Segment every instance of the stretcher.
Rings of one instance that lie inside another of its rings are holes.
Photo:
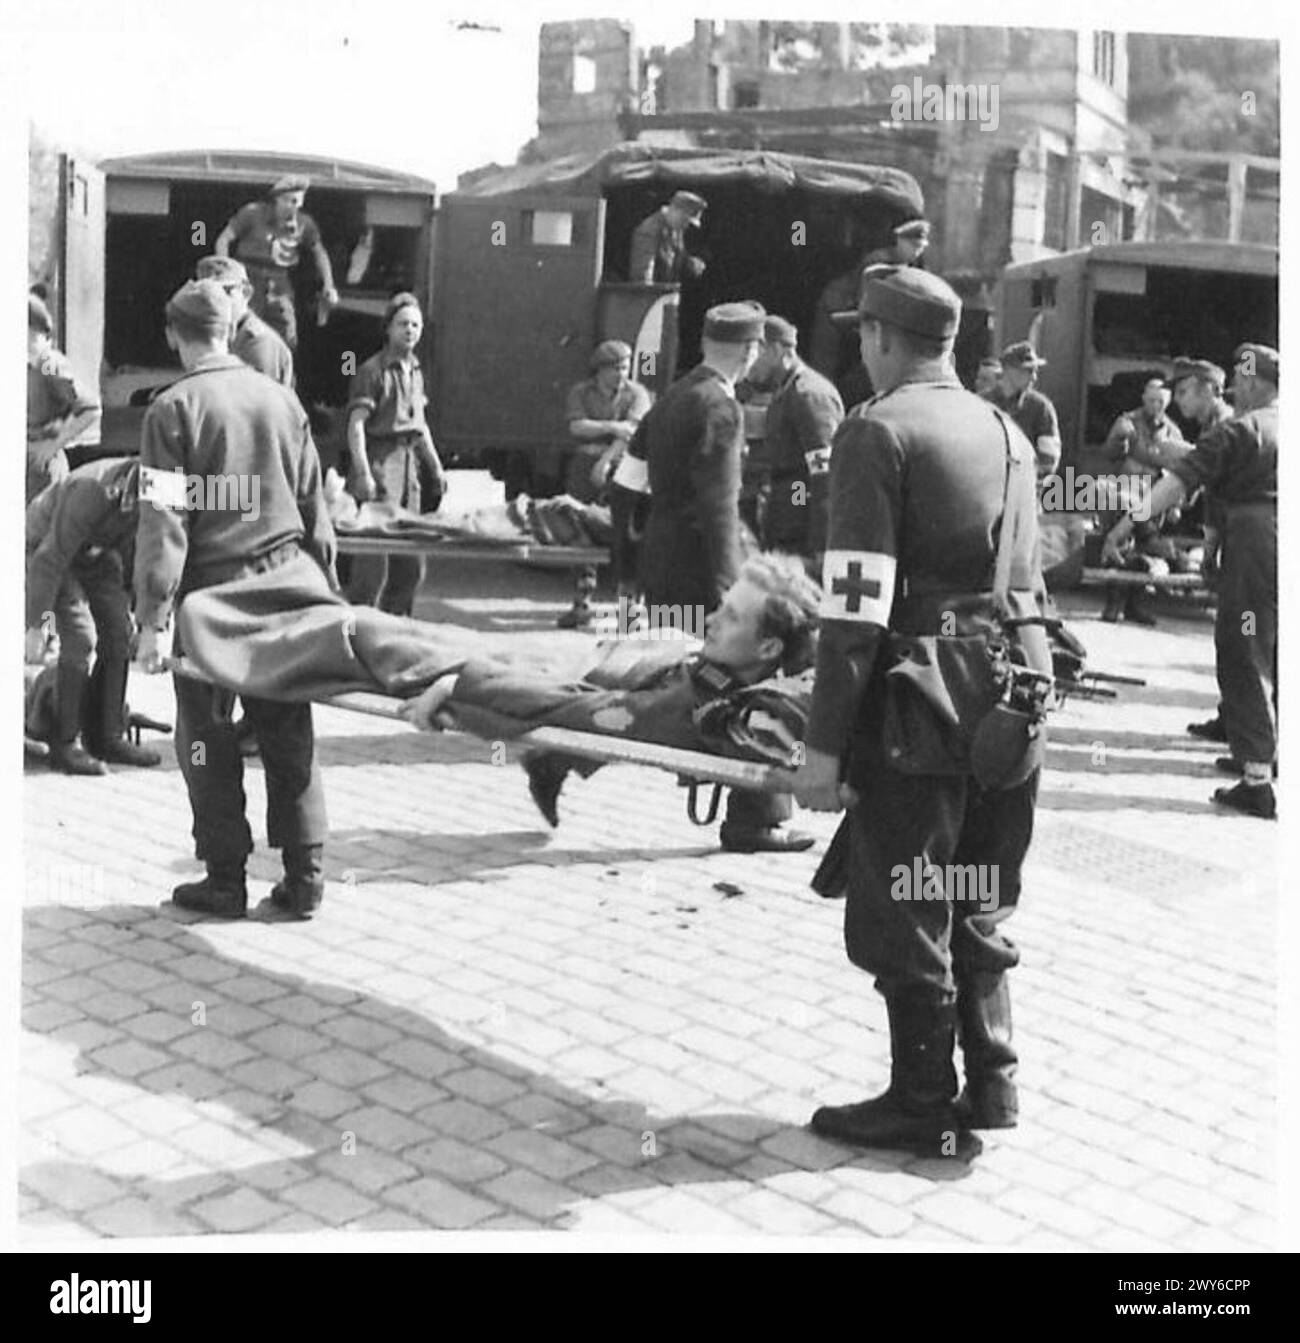
[[[390,536],[339,531],[336,535],[339,552],[344,555],[431,556],[462,560],[521,563],[532,567],[573,570],[575,583],[573,603],[569,613],[575,626],[580,627],[589,622],[591,597],[597,585],[595,576],[598,570],[611,564],[608,548],[577,546],[549,546],[536,542],[484,543],[471,540],[450,540],[432,536]]]
[[[1153,587],[1159,590],[1172,591],[1209,592],[1203,576],[1198,573],[1169,574],[1158,576],[1136,571],[1099,567],[1085,567],[1083,571],[1083,582],[1085,586]]]
[[[744,761],[657,744],[557,727],[539,727],[509,740],[520,749],[560,752],[603,763],[635,764],[675,773],[690,790],[688,812],[696,824],[708,824],[715,818],[721,786],[766,793],[788,792],[776,767],[759,762]],[[316,702],[329,707],[393,721],[406,722],[400,708],[409,701],[373,692],[356,691],[325,697]],[[706,817],[697,816],[697,786],[702,783],[714,784],[714,793]],[[170,670],[194,680],[205,680],[183,657],[170,661]]]

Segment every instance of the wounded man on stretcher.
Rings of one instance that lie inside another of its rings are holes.
[[[524,652],[506,636],[397,617],[344,603],[306,556],[268,572],[190,593],[180,605],[177,648],[192,669],[221,688],[272,700],[311,701],[351,691],[376,691],[408,701],[402,715],[424,731],[450,727],[490,740],[516,738],[538,727],[558,727],[780,766],[795,766],[811,700],[818,590],[796,558],[772,554],[752,557],[707,623],[703,646],[677,638],[624,639],[597,647],[568,640],[544,654]],[[531,795],[550,824],[557,825],[559,792],[569,770],[590,774],[601,763],[550,751],[524,755]]]

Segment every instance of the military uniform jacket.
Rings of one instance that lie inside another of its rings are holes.
[[[811,748],[842,756],[880,689],[872,681],[883,631],[923,635],[965,635],[989,630],[994,613],[991,593],[1006,483],[1008,450],[1016,464],[1010,487],[1020,491],[1021,524],[1012,554],[1011,600],[1017,614],[1038,614],[1037,593],[1041,591],[1033,448],[1009,418],[952,380],[905,383],[854,409],[837,431],[831,453],[829,534],[823,567],[823,598],[815,691],[808,738]]]
[[[675,226],[669,221],[664,208],[644,219],[633,233],[629,265],[629,280],[634,283],[679,283],[682,278],[682,266],[687,255],[683,229]]]
[[[163,627],[180,593],[230,578],[273,553],[299,542],[327,571],[332,570],[335,542],[323,495],[321,467],[304,410],[294,394],[248,367],[232,354],[211,357],[167,388],[149,408],[143,424],[139,521],[135,578],[137,615],[142,625]]]
[[[288,345],[274,329],[250,310],[238,324],[231,342],[231,352],[248,365],[286,387],[292,388],[294,383],[293,357]]]
[[[742,410],[722,375],[702,364],[672,385],[641,423],[633,442],[646,461],[652,505],[643,547],[644,583],[647,599],[651,603],[698,605],[711,612],[737,577],[743,560],[739,500],[744,442]]]
[[[1277,504],[1278,406],[1274,403],[1232,418],[1209,429],[1200,436],[1194,449],[1170,468],[1191,492],[1202,485],[1211,490],[1217,503],[1226,511],[1243,504]]]
[[[829,477],[830,445],[845,413],[839,394],[829,380],[800,360],[772,399],[767,412],[762,458],[769,489],[763,540],[766,547],[784,549],[803,554],[817,554],[825,549],[827,514],[826,485]],[[803,486],[797,495],[795,486]]]
[[[38,627],[43,613],[51,610],[67,572],[77,563],[108,551],[118,554],[125,576],[131,572],[131,556],[137,524],[137,496],[139,464],[135,459],[106,459],[85,464],[43,492],[26,509],[27,582],[26,597],[26,627]]]

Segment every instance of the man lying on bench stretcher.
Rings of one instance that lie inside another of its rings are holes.
[[[486,737],[508,737],[538,726],[563,726],[796,768],[811,695],[818,591],[796,558],[770,553],[750,559],[720,605],[705,621],[706,637],[699,651],[680,641],[637,640],[601,645],[598,661],[584,672],[579,684],[543,680],[512,663],[472,661],[437,680],[405,708],[404,716],[423,731],[452,726]],[[558,797],[570,769],[587,778],[601,764],[548,750],[524,755],[532,799],[552,827],[558,824]]]
[[[406,714],[415,725],[430,730],[446,724],[489,740],[516,738],[540,726],[556,727],[788,767],[797,765],[809,705],[819,591],[795,558],[764,554],[750,560],[707,624],[705,645],[658,638],[622,640],[593,650],[580,650],[567,639],[542,656],[522,651],[508,637],[397,617],[343,602],[306,557],[270,572],[188,594],[178,616],[177,641],[193,671],[225,690],[292,702],[320,700],[351,691],[374,691],[410,701]],[[570,768],[591,769],[568,756],[541,754],[526,760],[533,797],[553,825],[562,781]]]

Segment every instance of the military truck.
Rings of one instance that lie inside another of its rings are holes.
[[[197,259],[212,252],[217,235],[235,212],[285,174],[305,175],[312,183],[305,208],[319,223],[341,300],[324,325],[316,324],[315,269],[308,257],[297,268],[300,346],[296,362],[299,388],[305,402],[339,406],[345,401],[349,368],[379,348],[382,309],[392,292],[411,289],[428,305],[432,298],[432,258],[436,188],[431,181],[387,169],[334,159],[241,151],[185,151],[112,158],[94,164],[62,154],[57,172],[48,173],[33,212],[54,223],[39,232],[45,242],[30,277],[52,295],[60,339],[83,376],[98,380],[105,411],[98,444],[81,447],[77,459],[138,450],[140,424],[150,392],[177,376],[176,357],[166,348],[162,313],[167,299],[193,272]]]
[[[570,443],[564,418],[565,391],[587,374],[589,354],[600,340],[618,337],[634,347],[634,375],[656,392],[698,359],[704,311],[717,302],[750,297],[795,322],[806,336],[819,293],[828,281],[851,267],[866,247],[889,243],[895,224],[924,213],[920,190],[912,176],[897,169],[764,152],[668,148],[631,141],[594,155],[580,155],[488,173],[441,197],[435,283],[435,435],[442,449],[460,458],[484,460],[511,485],[544,495],[554,487],[563,451]],[[701,229],[688,234],[687,246],[707,263],[703,276],[682,286],[629,281],[627,269],[633,230],[680,189],[695,191],[709,202]]]
[[[1006,267],[997,286],[996,324],[1000,345],[1028,338],[1046,361],[1037,385],[1055,404],[1062,431],[1062,463],[1084,473],[1098,467],[1097,452],[1116,416],[1141,404],[1141,388],[1151,377],[1168,377],[1176,356],[1202,357],[1229,368],[1235,346],[1248,339],[1276,345],[1278,330],[1278,253],[1264,244],[1189,242],[1129,242],[1097,246]],[[1181,425],[1186,435],[1195,438],[1193,427]]]

